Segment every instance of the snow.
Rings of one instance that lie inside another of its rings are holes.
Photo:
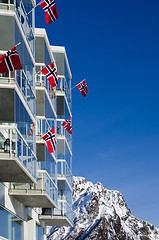
[[[73,206],[75,223],[73,228],[69,227],[64,227],[56,229],[56,230],[48,240],[79,239],[77,240],[88,238],[88,240],[90,235],[92,239],[102,239],[99,237],[102,228],[103,234],[108,237],[108,240],[116,239],[117,234],[122,236],[122,239],[129,240],[127,239],[136,240],[146,239],[153,240],[159,240],[159,229],[156,228],[151,224],[138,219],[133,216],[127,206],[121,193],[117,191],[111,190],[106,189],[101,183],[94,184],[81,177],[73,177]]]

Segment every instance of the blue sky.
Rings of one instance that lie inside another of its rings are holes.
[[[44,14],[43,10],[38,6],[36,10],[36,26],[46,28],[51,45],[65,46],[72,73],[72,87],[85,78],[88,86],[89,93],[85,99],[76,88],[72,90],[73,134],[73,174],[76,176],[82,176],[94,183],[101,181],[106,188],[110,189],[119,190],[123,195],[133,215],[139,218],[150,222],[159,228],[159,93],[159,0],[153,0],[149,1],[143,0],[136,1],[120,0],[114,0],[110,1],[100,0],[96,1],[92,0],[71,1],[55,0],[59,16],[55,22],[49,25],[45,24]]]

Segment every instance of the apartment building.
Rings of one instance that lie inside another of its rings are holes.
[[[64,47],[51,46],[48,39],[45,29],[36,29],[34,11],[32,11],[27,17],[27,13],[35,6],[35,2],[31,0],[24,1],[18,0],[0,0],[0,30],[1,34],[0,43],[0,55],[2,55],[18,43],[21,42],[17,49],[23,70],[17,70],[0,74],[0,181],[0,240],[42,240],[46,239],[46,226],[73,226],[72,197],[72,136],[63,128],[62,123],[67,119],[72,117],[71,108],[71,81],[72,77],[65,49]],[[51,88],[48,81],[40,70],[53,61],[57,69],[58,79],[58,84],[55,88]],[[41,138],[45,133],[55,126],[56,148],[53,153],[49,154],[45,141]]]

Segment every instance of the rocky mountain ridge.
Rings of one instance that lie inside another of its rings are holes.
[[[121,193],[117,191],[113,190],[108,190],[99,182],[96,184],[89,182],[84,178],[80,177],[73,177],[73,200],[74,222],[74,227],[53,227],[50,229],[51,233],[48,237],[48,240],[80,240],[84,239],[97,240],[159,240],[159,229],[155,227],[151,224],[142,220],[138,219],[132,215],[130,210],[127,205]]]

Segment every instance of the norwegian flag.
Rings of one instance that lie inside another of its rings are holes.
[[[62,125],[66,130],[68,132],[71,134],[72,134],[72,129],[71,118],[69,118],[69,119],[65,121]]]
[[[55,87],[58,83],[57,71],[56,70],[54,62],[52,63],[51,64],[47,66],[43,69],[41,71],[46,77],[50,83],[51,87],[51,88]]]
[[[16,46],[15,46],[5,54],[0,57],[0,73],[2,73],[11,71],[19,69],[23,69],[22,68],[19,57],[18,53],[16,49],[17,44]]]
[[[53,128],[45,134],[42,138],[46,141],[49,152],[50,153],[54,152],[55,150],[56,141],[55,138],[55,128]]]
[[[32,123],[30,129],[29,134],[27,135],[32,136],[35,131],[35,125],[36,124]]]
[[[44,0],[40,5],[43,9],[45,12],[45,19],[47,23],[48,24],[52,23],[54,21],[58,18],[58,14],[56,6],[54,0]]]
[[[87,95],[88,91],[87,85],[85,80],[82,81],[78,84],[76,85],[79,90],[80,90],[81,94],[85,97]]]

